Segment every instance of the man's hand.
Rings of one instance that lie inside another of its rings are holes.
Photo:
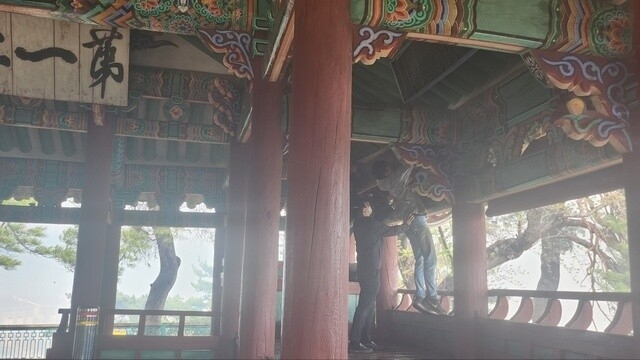
[[[365,202],[364,205],[362,212],[362,213],[364,217],[370,217],[373,211],[369,202]]]

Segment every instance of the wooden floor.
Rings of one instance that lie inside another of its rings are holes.
[[[367,354],[357,354],[349,353],[348,360],[403,360],[426,359],[444,359],[445,357],[435,354],[423,349],[412,348],[405,345],[399,345],[394,344],[390,345],[385,345],[382,350]],[[276,359],[280,359],[280,353],[279,344],[276,342]]]
[[[380,351],[375,352],[368,354],[349,354],[349,360],[363,360],[367,359],[388,360],[392,359],[397,360],[424,359],[443,359],[444,357],[422,349],[413,349],[403,345],[390,345],[385,347]]]

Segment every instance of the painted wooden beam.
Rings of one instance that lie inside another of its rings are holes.
[[[541,151],[529,154],[519,159],[489,169],[475,176],[471,181],[472,185],[467,193],[468,201],[478,202],[487,201],[513,194],[540,186],[550,182],[583,175],[598,169],[619,163],[621,156],[609,147],[597,148],[585,142],[581,142],[569,139],[565,139],[564,141],[550,145]],[[566,163],[564,154],[575,154],[580,153],[582,157],[571,163]],[[490,186],[483,185],[491,183]]]
[[[230,142],[229,135],[218,126],[190,124],[174,122],[142,120],[129,118],[121,118],[117,120],[116,131],[116,135],[136,137],[151,139],[156,139],[179,140],[183,142],[196,143],[213,143],[222,144]]]
[[[172,212],[114,209],[112,211],[112,221],[120,225],[127,226],[153,226],[176,227],[213,228],[219,227],[223,224],[226,214],[222,213]],[[56,208],[36,206],[20,206],[0,205],[0,222],[34,223],[45,224],[67,224],[71,225],[80,223],[80,218],[81,208],[66,208],[56,207]]]
[[[627,55],[631,52],[630,37],[623,35],[631,32],[630,17],[630,7],[627,2],[604,0],[551,0],[544,2],[528,2],[518,3],[508,0],[485,1],[477,0],[462,1],[458,0],[447,0],[407,2],[397,1],[395,7],[389,7],[387,2],[382,0],[366,0],[364,1],[352,1],[350,14],[354,23],[359,25],[383,28],[407,33],[407,39],[444,43],[475,48],[514,53],[519,53],[526,49],[540,49],[577,53],[590,53],[601,56],[616,57]],[[619,30],[615,35],[607,37],[601,31],[606,28]]]
[[[623,171],[621,164],[616,164],[590,173],[572,177],[558,182],[556,182],[489,201],[486,213],[487,216],[496,216],[544,206],[599,193],[609,192],[623,187]]]
[[[278,13],[278,17],[275,23],[279,25],[275,34],[271,34],[269,41],[270,45],[266,55],[267,59],[264,69],[264,75],[271,81],[282,80],[285,67],[291,56],[294,33],[295,15],[294,11],[293,0],[287,0],[282,2],[281,9]]]
[[[169,211],[140,211],[124,210],[120,209],[115,212],[115,220],[123,225],[136,226],[151,226],[176,227],[211,228],[215,228],[223,225],[226,214],[220,212],[216,213],[183,212]]]
[[[45,224],[78,224],[80,220],[80,208],[52,208],[32,206],[22,206],[0,205],[0,222],[32,223]]]
[[[116,136],[137,137],[151,139],[166,139],[197,143],[214,143],[223,144],[229,142],[229,135],[220,127],[216,125],[208,125],[190,124],[179,122],[162,121],[127,118],[116,118]],[[56,111],[47,109],[33,111],[29,117],[19,117],[13,115],[25,112],[18,112],[16,106],[6,105],[0,105],[0,118],[0,124],[8,126],[37,128],[41,129],[62,130],[76,132],[87,132],[87,121],[94,115],[90,112],[78,112]]]
[[[0,1],[0,11],[17,13],[46,18],[59,19],[107,27],[118,27],[154,31],[168,32],[193,36],[198,28],[206,28],[244,30],[251,30],[256,15],[254,1],[236,2],[234,6],[225,6],[209,5],[206,1],[198,0],[182,5],[173,5],[167,6],[167,2],[158,2],[141,5],[133,1],[118,1],[96,2],[88,0],[61,0],[56,2],[56,9],[31,7],[17,5],[12,1]]]
[[[202,194],[206,196],[223,196],[222,188],[227,174],[225,170],[211,168],[167,166],[130,165],[122,165],[123,185],[115,189],[116,194],[119,191],[138,192],[156,192],[161,194],[170,190],[181,194]],[[0,171],[3,175],[3,181],[0,185],[0,189],[9,187],[14,188],[18,186],[29,186],[46,189],[81,189],[85,186],[86,176],[86,165],[81,163],[11,158],[0,158]],[[172,189],[168,189],[167,184],[172,184]]]

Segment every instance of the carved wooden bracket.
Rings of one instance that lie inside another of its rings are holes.
[[[398,159],[406,164],[415,167],[412,175],[416,185],[415,191],[420,195],[427,197],[435,201],[439,201],[446,200],[449,204],[453,204],[455,200],[454,195],[453,177],[455,176],[455,164],[459,157],[450,149],[446,147],[436,147],[427,145],[395,143],[390,145],[392,150]]]
[[[624,62],[605,58],[556,52],[538,51],[530,51],[524,58],[532,73],[547,85],[570,91],[578,96],[588,96],[596,111],[575,110],[557,120],[555,124],[563,129],[568,136],[575,139],[585,139],[595,146],[602,146],[609,143],[619,152],[627,152],[632,150],[629,124],[630,114],[627,106],[624,101],[625,84],[632,76]]]
[[[139,67],[132,67],[130,87],[133,97],[147,96],[155,98],[167,98],[166,111],[167,118],[175,117],[175,122],[182,121],[189,107],[188,102],[208,102],[216,109],[212,120],[225,133],[221,134],[214,129],[198,129],[194,138],[198,138],[204,141],[227,141],[225,134],[234,136],[236,125],[236,116],[241,112],[242,104],[242,92],[235,82],[227,76],[213,76],[203,73],[178,71],[163,69],[150,69]],[[188,134],[182,131],[182,135]]]
[[[392,56],[399,49],[407,33],[381,29],[374,29],[368,26],[354,27],[353,34],[353,63],[361,62],[366,65],[372,65],[379,58]]]
[[[224,54],[223,60],[223,64],[228,68],[231,73],[240,78],[252,79],[254,75],[253,68],[251,61],[251,55],[250,48],[252,37],[247,33],[228,30],[202,29],[197,31],[202,41],[214,52]]]

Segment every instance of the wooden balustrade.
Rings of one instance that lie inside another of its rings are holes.
[[[488,291],[488,296],[496,298],[494,306],[490,310],[487,318],[522,323],[530,323],[581,330],[587,330],[592,324],[594,320],[594,312],[593,308],[595,302],[606,302],[615,303],[616,309],[615,315],[609,324],[602,332],[621,335],[628,335],[632,332],[631,311],[631,293],[600,293],[563,291],[548,291],[496,289]],[[398,294],[402,296],[395,310],[416,312],[412,305],[415,290],[399,289]],[[578,302],[576,309],[571,319],[564,324],[560,325],[563,312],[563,303],[567,300],[573,300]],[[453,314],[452,307],[454,300],[452,291],[439,291],[441,305],[449,314]],[[546,299],[546,306],[541,315],[534,319],[534,299]],[[515,312],[507,319],[511,304],[519,299],[519,303]]]
[[[101,322],[108,318],[113,319],[119,315],[138,316],[137,323],[127,324],[136,329],[135,334],[121,333],[115,336],[113,328],[105,329],[98,337],[96,341],[97,354],[99,358],[121,357],[122,356],[136,358],[144,357],[143,353],[159,352],[170,357],[177,359],[183,358],[186,353],[199,353],[199,356],[211,357],[217,349],[219,338],[211,333],[210,324],[215,313],[211,311],[182,311],[160,310],[134,310],[122,309],[108,310],[102,309],[100,315]],[[187,318],[208,318],[208,323],[203,325],[207,330],[207,335],[191,334],[186,333],[187,323]],[[62,319],[56,333],[67,333],[69,328],[69,309],[60,309],[58,313],[62,314]],[[162,316],[178,317],[177,330],[175,330],[176,322],[162,324]],[[154,334],[149,334],[149,329],[154,327],[161,328],[170,328],[170,331],[158,331]],[[122,330],[123,324],[114,323],[114,328]],[[153,324],[148,323],[151,317],[159,317],[159,319],[154,319]]]
[[[185,326],[187,317],[195,317],[208,318],[210,321],[214,315],[214,311],[183,311],[161,310],[140,310],[120,309],[116,309],[111,311],[108,310],[103,312],[102,316],[107,317],[114,317],[118,315],[127,315],[138,316],[137,332],[135,336],[147,336],[146,331],[147,326],[158,326],[162,323],[154,324],[148,324],[148,317],[157,317],[161,316],[178,317],[178,327],[176,336],[180,337],[185,336]]]
[[[393,310],[400,310],[404,311],[417,312],[417,311],[412,305],[415,293],[415,290],[403,289],[398,289],[397,293],[401,295],[401,300],[400,298],[399,305]],[[446,313],[451,315],[453,310],[453,302],[452,304],[453,292],[451,291],[439,291],[440,299],[440,306],[444,309]]]

